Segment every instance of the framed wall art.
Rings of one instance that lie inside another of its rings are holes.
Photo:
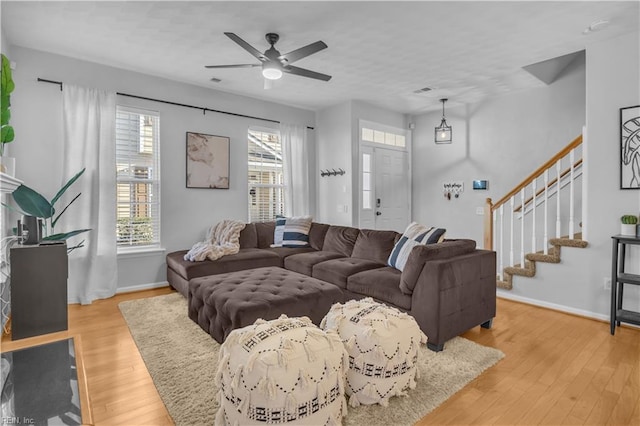
[[[620,189],[640,189],[640,105],[636,106],[620,108],[620,151],[621,155],[620,176]]]
[[[229,170],[230,148],[230,141],[229,137],[210,135],[192,132],[187,132],[186,137],[186,188],[193,188],[224,189],[229,189]]]

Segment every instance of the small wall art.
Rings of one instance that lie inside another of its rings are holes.
[[[621,155],[620,176],[620,189],[640,189],[640,105],[636,106],[620,108],[620,151]]]
[[[224,189],[229,189],[229,177],[230,141],[229,137],[210,135],[192,132],[187,132],[186,137],[186,188],[193,188]]]

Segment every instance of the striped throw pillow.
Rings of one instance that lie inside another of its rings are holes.
[[[443,241],[445,236],[446,229],[441,228],[429,227],[412,222],[406,229],[401,237],[395,245],[389,257],[388,262],[390,266],[402,271],[413,248],[417,245],[435,244]]]
[[[298,248],[299,247],[310,247],[309,240],[309,233],[312,222],[312,216],[301,216],[299,217],[291,217],[286,219],[283,236],[282,247]]]

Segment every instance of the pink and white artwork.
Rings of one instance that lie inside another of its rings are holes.
[[[229,153],[230,139],[227,137],[210,135],[198,133],[187,132],[187,153],[186,176],[187,188],[204,188],[229,189]]]

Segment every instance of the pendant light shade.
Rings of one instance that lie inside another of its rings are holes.
[[[439,100],[442,102],[443,113],[442,111],[442,119],[440,125],[435,128],[435,144],[450,144],[452,141],[452,126],[447,125],[445,116],[444,105],[448,99],[444,98]]]

